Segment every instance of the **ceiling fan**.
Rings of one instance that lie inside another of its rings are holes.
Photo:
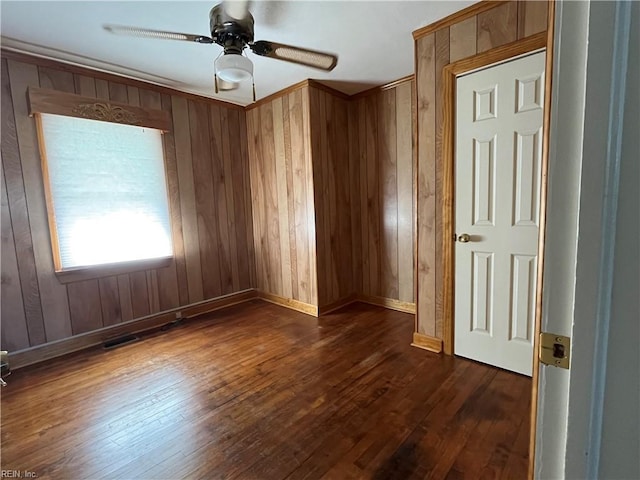
[[[253,79],[253,63],[243,52],[247,47],[256,55],[277,59],[330,72],[337,64],[338,57],[332,54],[264,40],[254,41],[254,19],[248,9],[248,0],[228,0],[213,7],[209,13],[211,37],[202,35],[158,30],[129,26],[109,24],[103,25],[104,29],[111,33],[116,34],[152,38],[194,42],[204,44],[217,44],[224,48],[214,63],[214,81],[216,94],[219,90],[232,90],[238,88],[241,82]],[[255,102],[255,83],[253,83],[253,99]],[[219,89],[218,80],[222,81]]]

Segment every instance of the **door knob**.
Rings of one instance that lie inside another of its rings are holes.
[[[458,241],[461,243],[467,243],[469,242],[471,238],[469,234],[465,233],[458,235]]]

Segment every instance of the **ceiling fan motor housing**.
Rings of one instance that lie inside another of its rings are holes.
[[[243,19],[239,19],[233,18],[224,11],[223,4],[219,4],[212,8],[210,12],[210,21],[211,35],[215,43],[223,47],[225,54],[241,54],[243,49],[254,40],[254,18],[248,11]]]

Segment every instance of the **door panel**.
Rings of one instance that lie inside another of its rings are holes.
[[[495,151],[495,137],[485,141],[474,139],[473,183],[473,226],[494,226],[495,187],[494,167]]]
[[[468,234],[470,242],[456,244],[455,263],[455,308],[454,353],[466,357],[531,376],[538,243],[544,82],[544,51],[484,69],[456,79],[456,93],[455,222],[457,235]]]
[[[493,254],[484,252],[473,252],[473,257],[472,261],[473,269],[473,282],[472,286],[473,306],[472,311],[473,327],[471,332],[492,335],[493,313]]]

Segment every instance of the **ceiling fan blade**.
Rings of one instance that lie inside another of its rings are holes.
[[[213,43],[213,39],[207,36],[167,31],[155,30],[137,27],[120,25],[106,24],[102,26],[108,32],[119,35],[137,36],[138,37],[186,41],[207,44]]]
[[[242,20],[247,17],[247,15],[249,12],[249,0],[224,0],[223,5],[224,12],[229,16],[237,20]]]
[[[338,57],[329,53],[311,50],[279,43],[266,41],[258,41],[249,45],[253,52],[258,55],[282,60],[311,67],[327,71],[331,71],[337,65]]]

